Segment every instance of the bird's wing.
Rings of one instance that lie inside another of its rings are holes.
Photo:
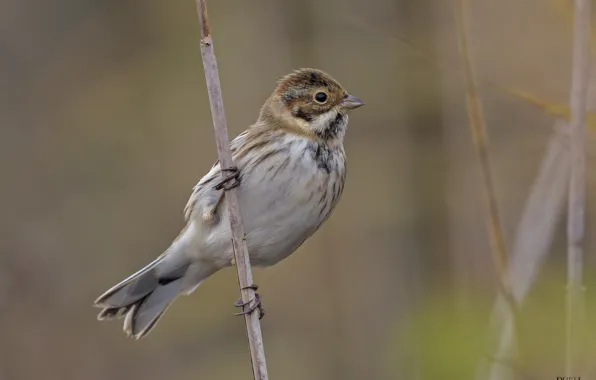
[[[221,179],[220,170],[220,164],[218,159],[214,164],[211,169],[206,175],[202,177],[198,184],[193,187],[192,193],[184,209],[185,220],[188,222],[199,201],[202,203],[204,208],[214,207],[220,199],[220,193],[224,190],[215,190],[214,188],[218,179]],[[231,153],[233,157],[243,144],[250,129],[247,129],[236,137],[230,144]]]

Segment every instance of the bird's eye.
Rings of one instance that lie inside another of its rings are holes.
[[[314,97],[315,101],[322,104],[326,102],[328,97],[326,93],[324,92],[317,92]]]

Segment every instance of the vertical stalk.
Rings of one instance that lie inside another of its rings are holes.
[[[566,340],[566,370],[567,376],[579,376],[580,359],[582,354],[582,339],[584,319],[584,301],[582,280],[583,260],[583,245],[585,230],[586,191],[586,124],[587,98],[589,79],[589,43],[590,21],[590,0],[574,0],[574,13],[572,75],[570,98],[571,119],[570,124],[570,140],[571,174],[569,186],[567,235],[568,239],[568,280],[567,303]]]
[[[206,5],[206,0],[196,0],[197,12],[201,27],[201,51],[209,98],[220,165],[223,174],[223,170],[234,166],[229,144],[226,119],[224,109],[217,63],[214,51]],[[253,284],[251,267],[247,248],[236,187],[225,192],[227,202],[232,235],[232,243],[243,303],[255,299],[255,291],[247,287]],[[254,379],[259,380],[267,380],[268,378],[265,355],[258,310],[254,310],[251,314],[245,314],[245,319],[248,336]]]

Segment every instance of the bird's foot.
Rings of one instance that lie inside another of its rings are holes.
[[[222,172],[226,172],[231,173],[226,176],[217,184],[214,187],[215,190],[226,190],[224,191],[230,190],[240,185],[240,180],[239,169],[235,166],[231,166],[233,167],[221,169]]]
[[[262,304],[260,294],[255,291],[258,290],[258,285],[255,284],[242,288],[242,290],[249,289],[253,289],[255,292],[255,298],[244,303],[241,297],[235,302],[234,306],[243,308],[243,311],[235,314],[236,316],[240,316],[244,315],[249,314],[258,309],[259,313],[259,319],[263,318],[265,314],[265,311]]]

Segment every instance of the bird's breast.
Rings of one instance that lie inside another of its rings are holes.
[[[259,167],[255,166],[246,171],[241,180],[240,202],[250,251],[256,265],[270,265],[289,255],[307,238],[314,232],[329,215],[338,201],[342,191],[345,174],[345,159],[343,151],[315,144],[307,139],[296,139],[285,142],[289,147],[284,154],[272,155],[269,160],[264,160]]]

